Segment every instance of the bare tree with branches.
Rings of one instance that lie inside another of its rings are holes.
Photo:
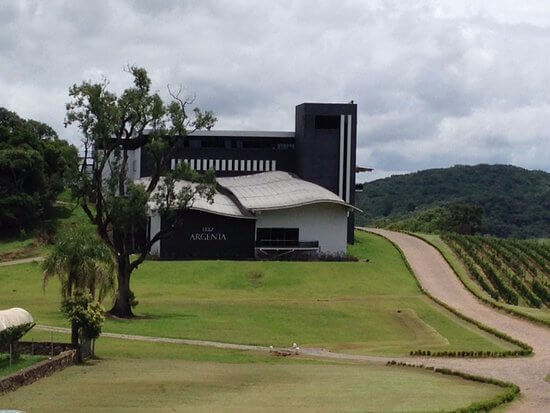
[[[132,317],[130,279],[133,271],[143,262],[156,242],[171,235],[181,222],[179,211],[190,208],[196,199],[202,197],[212,202],[215,189],[215,179],[213,171],[202,174],[193,171],[184,163],[179,164],[174,170],[170,170],[167,155],[178,141],[197,129],[210,129],[217,120],[211,111],[204,112],[197,108],[189,110],[196,97],[182,97],[182,86],[176,91],[167,88],[172,100],[164,102],[158,93],[151,92],[151,81],[145,68],[130,66],[125,69],[133,76],[133,86],[126,89],[120,96],[108,91],[109,83],[105,79],[99,83],[83,82],[68,89],[71,100],[66,106],[66,125],[76,124],[83,134],[86,148],[92,147],[91,156],[93,161],[91,174],[84,166],[74,183],[73,192],[87,216],[96,227],[99,235],[112,251],[117,263],[117,294],[111,313],[119,317]],[[151,176],[146,184],[134,183],[128,176],[129,149],[145,148],[151,156]],[[158,214],[165,225],[155,234],[150,234],[136,252],[133,241],[136,231],[145,229],[150,212]],[[186,185],[175,185],[183,180]]]

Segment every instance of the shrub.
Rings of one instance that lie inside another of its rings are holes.
[[[80,290],[76,290],[73,295],[63,301],[61,309],[71,323],[75,325],[79,330],[79,333],[85,338],[90,340],[99,337],[105,319],[103,315],[103,310],[100,304],[94,301],[90,293]]]

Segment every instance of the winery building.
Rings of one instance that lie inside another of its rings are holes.
[[[182,225],[172,237],[158,241],[150,253],[166,259],[243,259],[296,252],[335,255],[345,254],[347,243],[353,243],[356,162],[357,104],[305,103],[296,107],[295,132],[210,130],[193,132],[180,140],[170,154],[171,168],[184,161],[197,171],[215,170],[217,178],[217,190],[212,204],[203,199],[196,199],[191,209],[180,212],[185,215]],[[139,148],[129,152],[129,173],[134,180],[146,183],[151,174],[147,152]],[[146,235],[151,237],[166,224],[152,211]],[[178,185],[189,185],[185,181]]]

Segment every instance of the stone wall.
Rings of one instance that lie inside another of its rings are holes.
[[[48,376],[69,366],[77,363],[77,350],[73,349],[62,351],[62,352],[50,359],[38,363],[24,370],[5,377],[0,379],[0,395],[9,391],[13,391],[22,386],[30,384],[39,379]]]
[[[16,346],[16,351],[20,354],[41,355],[52,356],[56,356],[65,351],[71,350],[75,350],[77,348],[69,343],[34,342],[28,341],[19,341],[13,344]],[[0,353],[9,353],[9,346],[0,346]]]

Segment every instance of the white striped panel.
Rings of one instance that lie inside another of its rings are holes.
[[[346,189],[346,202],[350,203],[350,193],[351,171],[351,120],[352,116],[348,114],[347,135],[347,175],[346,184],[347,182]]]
[[[344,132],[345,124],[345,115],[340,115],[340,135],[339,168],[339,194],[338,192],[339,197],[343,199],[343,180],[345,172],[344,169],[344,143],[345,130]]]
[[[223,159],[221,161],[221,171],[225,171],[226,169],[226,161],[227,160]]]

